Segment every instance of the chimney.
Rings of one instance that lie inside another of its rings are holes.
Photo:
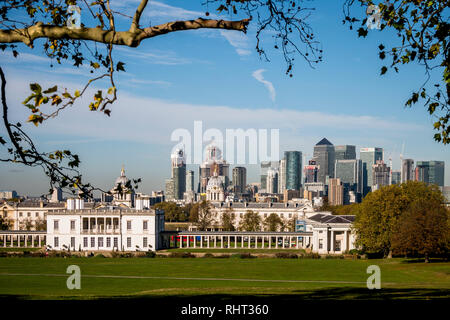
[[[43,208],[44,206],[44,204],[42,200],[40,200],[40,208]]]

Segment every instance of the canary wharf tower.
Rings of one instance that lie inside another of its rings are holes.
[[[172,172],[173,193],[174,199],[183,199],[184,192],[186,191],[186,166],[185,162],[184,153],[182,149],[177,149],[171,154]]]

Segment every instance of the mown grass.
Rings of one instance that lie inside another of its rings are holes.
[[[450,262],[431,263],[408,263],[401,259],[379,260],[305,259],[279,259],[273,258],[239,259],[233,258],[225,259],[203,258],[186,259],[178,258],[83,258],[79,257],[65,258],[14,258],[0,258],[0,296],[19,297],[30,299],[82,299],[173,296],[226,295],[278,296],[282,295],[297,296],[307,299],[379,299],[383,298],[408,299],[414,298],[427,299],[448,298],[450,291]],[[367,267],[374,264],[381,267],[382,290],[376,291],[366,289]],[[67,277],[66,268],[74,264],[81,268],[81,290],[68,290],[66,286]],[[306,282],[288,282],[293,280]]]

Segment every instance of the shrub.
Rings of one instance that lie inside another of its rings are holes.
[[[239,253],[241,254],[232,255],[235,256],[241,259],[249,259],[256,258],[256,256],[255,256],[250,253]]]
[[[194,257],[196,256],[189,252],[171,252],[168,257],[173,258],[196,258]]]
[[[205,253],[203,256],[203,258],[212,258],[215,256],[213,254],[209,253]]]
[[[222,255],[212,256],[215,258],[229,258],[232,256],[229,254],[220,254]]]
[[[298,257],[305,259],[319,259],[321,258],[319,254],[317,253],[304,253],[306,254],[302,254]]]
[[[296,259],[298,258],[297,254],[293,253],[285,252],[279,252],[275,254],[276,258],[287,259]]]
[[[154,258],[156,257],[156,253],[153,251],[150,250],[146,252],[145,257],[150,258]]]
[[[105,255],[104,255],[100,253],[101,254],[98,254],[94,257],[99,258],[106,258]]]

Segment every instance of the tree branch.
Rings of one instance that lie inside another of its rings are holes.
[[[100,28],[89,28],[71,29],[65,26],[45,25],[41,22],[26,28],[10,30],[0,30],[0,43],[16,43],[21,42],[31,47],[33,46],[33,41],[40,38],[59,39],[89,40],[101,43],[134,47],[138,46],[142,40],[177,31],[191,30],[204,28],[211,29],[225,29],[246,32],[250,19],[246,19],[235,21],[205,19],[199,18],[194,20],[178,21],[170,22],[156,26],[143,29],[136,29],[136,31],[122,31],[104,30]]]
[[[133,18],[130,28],[129,32],[135,32],[139,27],[140,18],[148,2],[148,0],[142,0],[137,9]]]

